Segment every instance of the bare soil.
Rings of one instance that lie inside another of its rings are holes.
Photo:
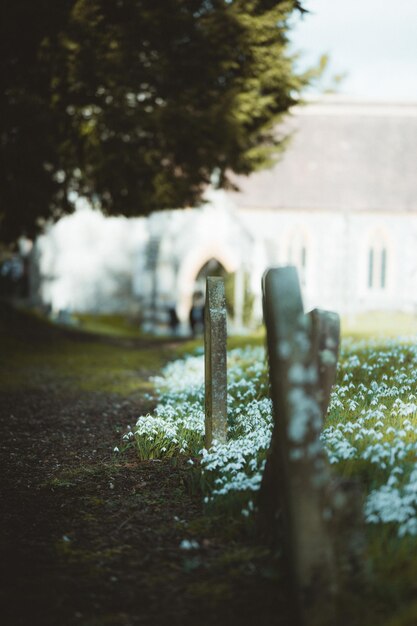
[[[0,623],[5,626],[66,626],[194,624],[220,626],[224,624],[291,624],[276,566],[266,550],[252,541],[233,520],[209,516],[203,511],[201,495],[190,490],[189,469],[184,460],[139,461],[132,449],[120,455],[113,453],[125,428],[151,407],[143,390],[132,388],[132,369],[118,374],[127,380],[126,392],[110,390],[104,378],[91,371],[91,383],[88,387],[89,355],[96,348],[114,352],[115,359],[135,357],[139,364],[138,377],[143,382],[155,372],[155,359],[150,366],[143,355],[151,348],[159,353],[161,362],[175,355],[175,345],[142,341],[111,340],[54,327],[0,303],[0,308],[0,472],[1,504],[0,537]],[[179,548],[183,539],[197,540],[199,547],[193,551]],[[82,346],[82,369],[76,369]]]

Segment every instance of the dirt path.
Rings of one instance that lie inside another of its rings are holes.
[[[157,364],[173,354],[167,346],[133,342],[104,342],[97,338],[67,333],[0,306],[0,466],[1,502],[0,551],[0,621],[5,626],[73,626],[155,624],[284,624],[288,622],[274,571],[265,552],[235,531],[233,522],[204,517],[199,494],[189,494],[187,467],[176,462],[138,461],[133,450],[120,456],[112,452],[124,428],[148,408],[142,391],[131,384],[137,375],[145,383]],[[114,374],[121,389],[114,391],[104,374],[92,373],[93,364],[108,358],[127,364]],[[192,552],[179,548],[183,539],[195,539],[200,547]],[[138,372],[132,371],[132,363],[138,363]]]

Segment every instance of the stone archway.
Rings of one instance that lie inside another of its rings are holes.
[[[206,281],[207,276],[224,276],[228,273],[222,264],[215,258],[211,258],[199,271],[196,277],[195,282],[195,291],[205,291],[205,287]]]
[[[193,250],[185,257],[180,266],[178,276],[177,309],[179,317],[182,321],[186,321],[192,304],[193,295],[196,288],[196,280],[203,269],[213,260],[224,269],[225,273],[232,273],[236,271],[240,264],[240,260],[236,254],[232,251],[214,244],[206,247],[202,247]]]

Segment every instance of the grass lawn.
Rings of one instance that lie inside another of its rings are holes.
[[[162,487],[167,470],[172,479],[180,466],[182,486],[171,493],[178,499],[181,488],[205,505],[204,515],[197,515],[184,526],[180,518],[176,521],[177,531],[185,533],[191,546],[209,537],[205,555],[191,552],[175,575],[187,591],[184,596],[219,607],[227,595],[233,594],[225,576],[240,586],[249,570],[262,584],[258,591],[275,580],[254,546],[253,523],[258,489],[271,430],[271,415],[262,331],[250,337],[229,337],[229,398],[228,402],[229,442],[203,454],[204,410],[202,341],[173,341],[142,336],[129,322],[118,317],[83,318],[80,326],[65,329],[25,314],[0,307],[0,392],[15,399],[24,390],[35,398],[50,396],[57,425],[56,442],[69,425],[58,426],[62,409],[53,408],[59,400],[56,389],[72,397],[105,398],[112,406],[119,406],[120,399],[141,402],[144,410],[135,424],[128,416],[117,416],[119,436],[111,435],[121,451],[99,465],[90,459],[82,466],[64,465],[49,477],[48,487],[80,505],[83,517],[74,522],[78,534],[99,533],[98,503],[108,502],[105,526],[118,509],[120,516],[116,524],[135,535],[137,529],[125,524],[122,514],[126,509],[129,520],[137,514],[141,492],[136,490],[134,477],[142,472],[149,484],[156,484],[151,493],[143,486],[143,498],[161,512],[174,510],[177,503],[170,499],[170,486]],[[412,334],[415,320],[409,316],[380,317],[366,315],[354,328],[346,322],[337,380],[322,438],[335,474],[356,477],[363,486],[367,558],[372,573],[370,585],[363,595],[362,626],[414,626],[417,622],[417,389],[417,341],[400,342],[394,337]],[[83,437],[85,419],[77,420],[86,411],[82,404],[66,408],[77,427],[78,437]],[[58,543],[61,558],[73,560],[86,558],[61,539]],[[114,498],[91,492],[95,485],[107,490],[109,482],[122,485]],[[117,561],[120,547],[108,547],[108,553],[121,569],[123,560]],[[169,514],[157,532],[171,536]],[[108,564],[101,548],[87,558],[104,560]],[[159,478],[155,479],[152,462],[159,461]],[[108,436],[105,432],[96,421],[98,438]],[[16,454],[25,454],[20,441],[16,440]],[[85,506],[87,485],[92,507]],[[175,584],[156,577],[157,585]],[[92,541],[95,546],[104,540],[99,534]],[[217,545],[223,545],[223,557],[219,556]],[[215,587],[216,571],[222,584]],[[149,392],[154,399],[142,403]],[[174,552],[175,537],[168,551]],[[170,560],[163,562],[170,572]],[[155,490],[165,494],[157,499]]]
[[[0,338],[2,348],[0,352],[0,388],[7,389],[29,388],[37,385],[50,374],[70,387],[86,390],[118,393],[124,395],[143,392],[152,388],[148,379],[150,372],[157,373],[166,361],[175,357],[175,347],[157,339],[144,339],[120,316],[105,317],[105,321],[100,317],[96,322],[94,316],[88,316],[88,322],[78,327],[56,325],[33,314],[6,308],[1,310],[0,325]]]
[[[345,336],[363,338],[368,337],[373,339],[387,337],[395,338],[402,337],[413,336],[417,337],[417,314],[398,312],[391,312],[372,311],[358,315],[347,317],[342,319],[342,331]]]

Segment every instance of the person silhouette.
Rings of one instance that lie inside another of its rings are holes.
[[[204,298],[203,293],[200,291],[194,294],[193,298],[193,302],[192,306],[190,310],[189,319],[192,336],[195,337],[202,334],[204,329]]]
[[[173,304],[168,307],[169,322],[169,326],[171,331],[175,336],[178,333],[179,321],[178,315],[174,304]]]

